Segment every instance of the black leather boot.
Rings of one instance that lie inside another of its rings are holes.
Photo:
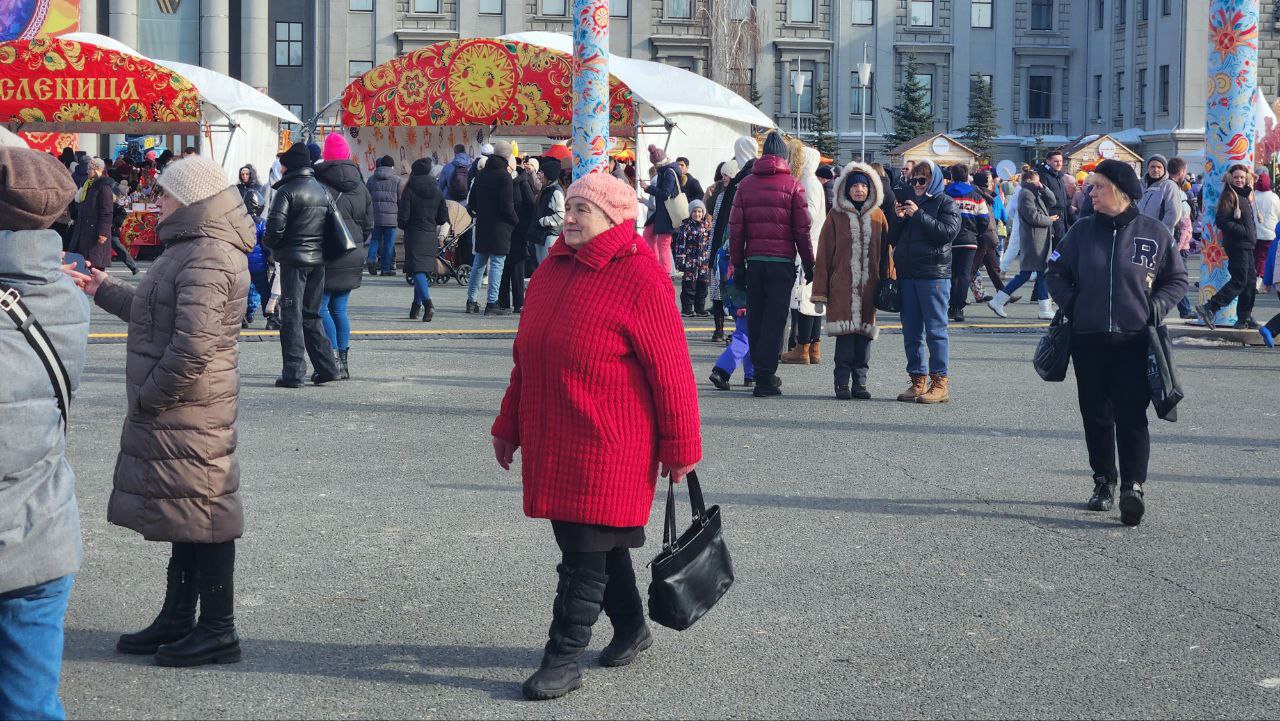
[[[730,390],[730,377],[728,373],[719,367],[714,367],[709,378],[712,384],[719,390]]]
[[[625,549],[616,549],[609,554],[606,567],[608,576],[603,599],[603,610],[610,619],[614,633],[612,639],[599,656],[601,666],[616,667],[628,665],[643,651],[652,646],[653,638],[646,623],[644,606],[638,591],[629,552]]]
[[[234,589],[233,576],[199,577],[200,614],[199,621],[191,632],[180,640],[161,645],[156,654],[156,663],[161,666],[174,667],[189,667],[213,663],[218,664],[235,663],[241,661],[241,649],[234,621]]]
[[[725,324],[725,319],[723,315],[715,315],[714,320],[715,328],[711,337],[711,342],[723,342],[725,338],[724,328]]]
[[[434,317],[434,308],[433,303],[428,299],[424,304],[422,318],[423,322],[431,322]]]
[[[1136,526],[1140,524],[1145,512],[1144,492],[1141,484],[1134,484],[1121,489],[1119,504],[1122,523],[1128,526]]]
[[[115,648],[121,653],[145,655],[154,654],[160,645],[181,639],[190,633],[196,624],[196,612],[198,589],[194,576],[194,569],[184,568],[177,559],[171,557],[168,566],[165,599],[158,615],[149,626],[138,632],[120,635]]]
[[[1088,509],[1092,511],[1110,511],[1113,507],[1115,489],[1116,485],[1115,481],[1108,480],[1105,476],[1100,475],[1094,477],[1095,486],[1094,491],[1088,502]]]
[[[422,305],[419,303],[416,302],[412,303],[409,315],[409,319],[414,320],[418,319],[421,311]]]
[[[560,577],[553,609],[553,620],[548,633],[549,637],[540,668],[523,683],[521,691],[527,700],[548,700],[563,696],[582,686],[582,676],[578,661],[590,642],[592,627],[601,613],[607,577],[585,569],[574,569],[561,564],[556,567]]]
[[[350,378],[350,374],[348,360],[349,349],[343,349],[335,351],[338,357],[339,365],[341,369],[340,380],[346,380]]]

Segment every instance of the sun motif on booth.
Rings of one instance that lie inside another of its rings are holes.
[[[1203,257],[1205,265],[1211,270],[1217,270],[1222,268],[1226,259],[1226,255],[1223,247],[1219,241],[1215,240],[1211,240],[1203,245]]]
[[[508,106],[515,93],[517,70],[510,55],[494,44],[488,43],[475,43],[462,46],[452,57],[447,67],[448,90],[452,104],[467,115],[480,117],[495,116]]]

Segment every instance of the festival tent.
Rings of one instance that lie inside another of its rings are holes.
[[[450,161],[453,145],[463,144],[473,156],[491,136],[512,139],[552,139],[569,137],[572,121],[572,56],[568,51],[569,37],[550,33],[524,33],[505,37],[453,40],[432,44],[378,66],[352,81],[317,117],[324,116],[339,106],[339,123],[351,136],[360,166],[372,173],[380,156],[390,154],[403,171],[418,157],[433,157],[437,163]],[[684,155],[706,172],[731,156],[734,137],[750,134],[753,125],[772,127],[772,122],[749,103],[722,87],[686,71],[654,63],[611,57],[610,124],[612,136],[635,139],[639,148],[651,143],[666,148],[670,156]]]
[[[171,61],[147,59],[112,38],[88,33],[72,33],[58,37],[0,43],[0,123],[14,130],[43,133],[203,134],[206,140],[201,151],[221,164],[233,182],[242,164],[268,165],[278,150],[280,122],[301,123],[300,119],[266,95],[234,79],[201,67]]]

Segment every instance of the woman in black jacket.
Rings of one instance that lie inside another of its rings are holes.
[[[428,274],[434,272],[439,246],[438,228],[449,221],[448,206],[437,181],[431,176],[432,159],[422,158],[412,164],[410,177],[399,200],[397,222],[399,227],[404,230],[405,270],[414,287],[414,295],[409,315],[410,319],[417,319],[421,310],[423,322],[432,322],[434,315],[434,308],[430,296]]]
[[[1150,400],[1146,374],[1147,327],[1153,312],[1161,317],[1186,295],[1187,275],[1169,230],[1161,221],[1139,214],[1136,204],[1144,192],[1132,167],[1119,161],[1103,160],[1089,179],[1095,215],[1077,221],[1050,256],[1045,280],[1050,294],[1072,326],[1071,360],[1075,370],[1079,402],[1095,489],[1087,507],[1097,512],[1112,509],[1117,478],[1122,486],[1119,501],[1122,522],[1131,527],[1140,523],[1145,510],[1143,485],[1146,481],[1150,447],[1146,410]]]
[[[524,282],[526,275],[526,261],[529,257],[526,239],[537,204],[538,197],[532,173],[527,165],[522,163],[518,166],[517,175],[513,182],[513,199],[518,221],[512,233],[509,251],[504,266],[502,279],[499,288],[498,307],[503,310],[511,310],[515,313],[520,313],[524,302]]]
[[[894,248],[893,256],[901,292],[903,334],[911,385],[898,396],[898,401],[929,404],[947,402],[949,398],[949,367],[948,309],[952,279],[952,243],[961,230],[961,217],[956,201],[944,194],[942,170],[930,160],[915,164],[907,181],[911,195],[896,200],[894,207],[895,220],[890,221],[890,243]]]
[[[340,366],[340,379],[349,379],[348,359],[350,324],[347,309],[351,291],[360,287],[364,271],[364,253],[360,245],[367,240],[374,227],[372,198],[356,164],[350,160],[350,148],[340,134],[332,133],[326,136],[324,162],[315,167],[315,177],[325,187],[338,208],[357,247],[339,257],[326,261],[324,292],[320,309],[321,319]]]
[[[474,252],[466,306],[466,313],[479,314],[481,310],[478,302],[481,282],[487,268],[489,276],[489,286],[484,314],[488,316],[509,315],[512,311],[499,308],[497,302],[506,256],[510,251],[513,230],[519,221],[514,204],[514,179],[509,169],[512,156],[511,143],[496,140],[494,153],[486,158],[484,167],[477,175],[470,194],[469,207],[475,217],[474,232]]]
[[[1227,257],[1227,268],[1231,278],[1217,293],[1204,304],[1195,307],[1196,313],[1207,327],[1215,328],[1215,315],[1233,301],[1237,301],[1237,316],[1236,329],[1256,329],[1260,326],[1252,318],[1256,289],[1256,268],[1254,260],[1254,250],[1257,236],[1256,217],[1252,202],[1252,175],[1247,165],[1237,164],[1231,167],[1223,179],[1223,187],[1215,216],[1215,224],[1222,232],[1222,245]]]

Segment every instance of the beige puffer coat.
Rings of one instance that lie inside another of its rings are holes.
[[[249,279],[246,254],[255,244],[254,226],[236,189],[230,188],[213,197],[180,209],[159,224],[157,234],[166,247],[136,289],[114,279],[104,283],[95,296],[96,304],[129,323],[126,371],[128,407],[108,510],[108,521],[135,530],[151,541],[218,543],[241,537],[243,529],[235,430],[238,402],[238,336],[246,308]]]

